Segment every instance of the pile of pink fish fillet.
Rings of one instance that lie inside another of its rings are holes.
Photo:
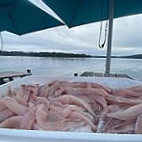
[[[38,130],[61,131],[69,131],[72,129],[80,128],[86,126],[90,128],[92,132],[99,133],[124,133],[138,134],[142,133],[142,86],[137,86],[129,88],[121,89],[112,89],[102,85],[96,83],[78,82],[74,82],[55,80],[43,85],[36,84],[32,85],[22,85],[17,89],[13,89],[9,86],[8,93],[5,97],[0,98],[0,128],[24,129],[29,130]]]

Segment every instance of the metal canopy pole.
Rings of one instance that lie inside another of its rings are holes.
[[[105,75],[108,76],[110,75],[110,70],[111,58],[111,54],[112,40],[113,25],[114,10],[114,0],[108,0],[110,1],[109,6],[109,25],[108,36],[107,51],[106,66]]]

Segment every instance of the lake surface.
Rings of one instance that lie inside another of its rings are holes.
[[[73,76],[75,72],[80,74],[84,72],[84,71],[103,72],[105,71],[105,59],[97,58],[63,58],[43,57],[22,57],[10,56],[4,57],[6,56],[0,56],[0,72],[5,71],[25,71],[28,69],[30,69],[34,75],[39,75],[58,76]],[[142,60],[140,59],[112,59],[111,68],[111,73],[120,73],[129,75],[129,76],[138,80],[142,81]]]

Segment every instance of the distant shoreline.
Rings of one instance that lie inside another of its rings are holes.
[[[83,54],[67,53],[51,52],[38,52],[40,53],[33,52],[29,52],[13,51],[1,51],[0,54],[0,56],[19,56],[34,57],[62,57],[60,58],[64,57],[68,57],[67,58],[71,57],[82,58],[106,58],[106,56],[94,56]],[[134,59],[142,59],[142,54],[137,54],[137,55],[121,56],[111,56],[111,58],[119,58]]]
[[[10,51],[2,51],[1,53],[0,51],[0,56],[21,56],[36,57],[81,57],[79,58],[88,57],[92,57],[92,56],[84,54],[80,54],[70,53],[65,53],[51,52],[38,52],[40,53],[32,52],[28,52],[14,51],[8,52]]]

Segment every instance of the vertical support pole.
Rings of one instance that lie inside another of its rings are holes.
[[[0,38],[1,42],[0,53],[3,49],[4,43],[1,31],[0,33]]]
[[[109,27],[108,36],[107,51],[106,65],[105,76],[109,76],[110,74],[110,70],[111,58],[111,54],[112,40],[113,25],[114,10],[114,0],[108,0],[110,1],[109,6]]]

